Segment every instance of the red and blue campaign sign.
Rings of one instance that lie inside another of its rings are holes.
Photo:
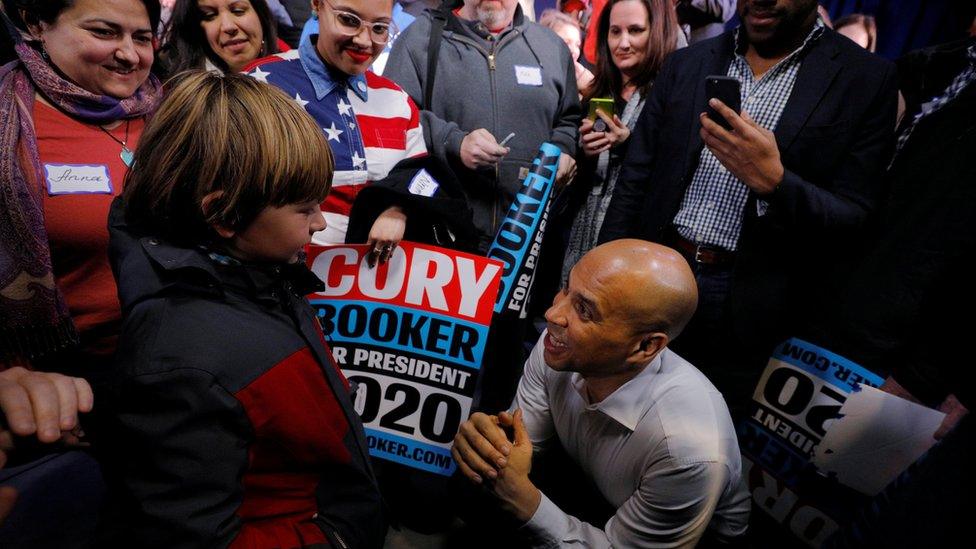
[[[468,417],[479,374],[503,266],[498,260],[420,244],[401,242],[387,263],[370,268],[366,260],[368,245],[311,247],[308,258],[309,267],[326,283],[324,292],[309,295],[337,363],[349,380],[358,386],[354,404],[365,426],[368,445],[373,456],[442,475],[450,475],[455,467],[449,448],[462,420]]]
[[[857,507],[867,501],[863,495],[818,472],[812,462],[814,451],[838,416],[842,406],[852,392],[858,390],[860,385],[879,386],[883,381],[879,376],[851,361],[828,350],[797,338],[791,338],[778,346],[771,357],[754,393],[750,416],[739,424],[738,433],[742,453],[743,473],[756,506],[784,527],[782,531],[752,532],[767,545],[796,545],[795,538],[812,547],[819,547]]]

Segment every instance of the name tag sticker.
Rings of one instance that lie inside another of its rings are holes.
[[[428,197],[432,197],[439,187],[439,183],[424,169],[420,169],[411,181],[408,188],[409,192],[412,194]]]
[[[113,194],[113,189],[107,166],[103,165],[44,164],[49,195],[53,196],[67,194]]]
[[[519,85],[532,86],[542,86],[543,84],[542,80],[541,67],[535,67],[515,65],[516,78]]]

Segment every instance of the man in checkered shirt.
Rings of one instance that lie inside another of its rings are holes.
[[[838,271],[850,260],[851,246],[880,195],[879,175],[889,160],[893,145],[897,97],[894,66],[828,29],[818,17],[816,0],[739,0],[741,27],[673,54],[659,75],[634,134],[601,234],[601,241],[633,236],[670,245],[684,254],[696,274],[700,294],[699,307],[691,324],[672,348],[706,373],[725,396],[735,417],[747,404],[763,364],[777,342],[791,336],[803,336]],[[733,127],[729,132],[706,116],[705,79],[711,75],[730,76],[741,83],[742,116],[717,101],[711,104]]]

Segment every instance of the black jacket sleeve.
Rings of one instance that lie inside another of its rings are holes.
[[[768,199],[770,206],[770,213],[785,225],[808,231],[834,231],[844,235],[863,224],[881,198],[882,187],[878,182],[893,151],[897,104],[896,72],[893,64],[887,64],[885,73],[868,108],[854,129],[858,134],[828,186],[820,186],[806,180],[787,166],[781,183]]]
[[[103,437],[109,449],[105,456],[110,483],[118,497],[118,516],[111,527],[118,546],[150,548],[208,548],[229,546],[240,530],[242,521],[235,515],[243,499],[241,481],[246,465],[250,426],[237,399],[218,384],[210,373],[190,368],[177,368],[166,372],[140,375],[119,382],[113,391],[105,414],[109,416]]]

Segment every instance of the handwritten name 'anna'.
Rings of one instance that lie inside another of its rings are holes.
[[[69,182],[74,183],[104,183],[103,175],[99,174],[89,175],[78,175],[74,174],[71,168],[66,168],[62,173],[49,178],[50,182],[59,183]]]

